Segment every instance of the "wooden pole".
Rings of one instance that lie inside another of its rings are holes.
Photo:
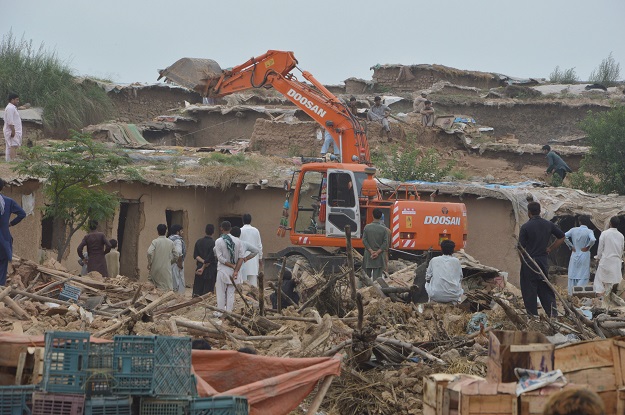
[[[258,299],[259,303],[259,312],[261,316],[265,315],[264,291],[264,272],[260,271],[258,275],[258,287],[259,295]]]
[[[444,361],[429,353],[415,346],[410,343],[403,342],[395,339],[387,338],[378,336],[375,341],[384,344],[384,343],[389,344],[396,346],[405,348],[414,352],[428,359],[436,362],[442,364],[446,364]]]
[[[349,280],[351,291],[351,295],[352,301],[356,301],[357,290],[356,287],[356,280],[354,266],[354,262],[352,248],[351,233],[351,229],[349,225],[345,225],[345,229],[347,258],[349,274],[350,277]]]
[[[307,415],[315,415],[317,412],[326,394],[330,387],[332,382],[336,375],[327,375],[324,379],[320,386],[316,395],[311,404],[308,411],[307,410]]]
[[[282,307],[282,290],[283,278],[286,265],[287,257],[285,256],[282,261],[282,264],[279,272],[278,281],[278,285],[276,290],[277,300],[277,309],[278,313],[281,313]]]

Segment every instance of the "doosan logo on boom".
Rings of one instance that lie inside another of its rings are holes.
[[[326,111],[321,108],[312,101],[307,98],[303,96],[299,93],[292,89],[287,92],[288,97],[290,97],[299,102],[304,106],[312,111],[321,117],[325,117]]]
[[[432,224],[437,225],[435,224],[446,225],[460,225],[460,221],[461,219],[460,217],[438,216],[426,216],[424,220],[424,224],[427,225]]]

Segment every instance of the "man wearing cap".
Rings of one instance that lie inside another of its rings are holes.
[[[388,106],[384,105],[381,101],[381,97],[377,96],[374,99],[374,105],[370,109],[367,114],[368,119],[372,121],[376,121],[381,123],[386,134],[388,143],[392,141],[390,135],[390,124],[388,120],[391,110]]]

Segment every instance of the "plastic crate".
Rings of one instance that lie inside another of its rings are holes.
[[[81,289],[78,287],[73,286],[66,284],[64,284],[64,286],[62,290],[59,295],[59,300],[67,301],[71,301],[78,302],[81,293]]]
[[[31,411],[30,407],[32,404],[32,395],[36,388],[35,385],[29,385],[25,386],[0,386],[0,415],[30,415]]]
[[[85,403],[84,415],[131,415],[132,398],[128,397],[100,397],[88,399]]]
[[[89,353],[89,333],[75,332],[46,332],[45,337],[44,370],[43,383],[43,389],[48,392],[73,393],[80,393],[83,391],[87,377],[87,368]]]
[[[161,396],[196,396],[196,389],[195,376],[191,374],[191,363],[192,341],[190,337],[179,337],[159,336],[156,340],[155,355],[155,363],[153,379],[153,387],[154,395]]]
[[[183,399],[171,400],[148,398],[142,398],[139,415],[188,415],[190,401]]]
[[[150,396],[194,396],[196,392],[194,378],[191,374],[191,339],[187,337],[149,336],[114,336],[114,369],[115,384],[112,391],[117,394],[124,394]]]
[[[89,350],[88,375],[85,385],[85,393],[87,397],[96,396],[107,396],[112,394],[112,388],[115,383],[113,371],[113,356],[114,346],[112,342],[110,343],[92,343]]]
[[[248,415],[248,403],[246,397],[236,396],[223,396],[221,397],[195,398],[191,401],[189,415]]]
[[[85,399],[84,395],[68,394],[56,394],[37,392],[33,392],[33,402],[32,415],[83,415],[84,411],[84,405]]]

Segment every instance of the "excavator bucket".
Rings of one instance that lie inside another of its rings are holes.
[[[182,58],[177,61],[165,69],[159,71],[160,75],[158,79],[165,78],[165,82],[171,82],[183,87],[196,91],[205,97],[210,87],[215,84],[222,74],[222,70],[219,64],[215,61],[210,59],[192,58]]]

